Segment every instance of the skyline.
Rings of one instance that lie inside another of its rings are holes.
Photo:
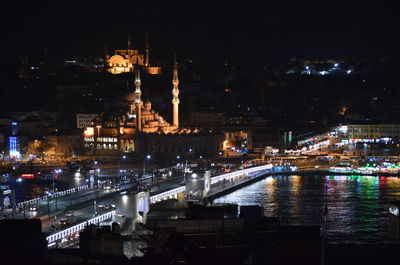
[[[301,5],[253,2],[246,5],[221,3],[207,5],[207,2],[187,4],[174,2],[161,4],[134,3],[117,6],[108,6],[97,4],[42,4],[34,3],[26,4],[21,8],[11,3],[2,3],[2,9],[7,10],[2,22],[5,27],[4,41],[2,45],[6,50],[16,52],[20,56],[34,54],[46,48],[50,55],[55,57],[91,54],[103,54],[105,45],[111,49],[122,48],[126,46],[128,30],[131,34],[134,46],[144,48],[145,33],[149,34],[152,54],[163,58],[166,53],[172,55],[176,52],[184,57],[192,56],[203,58],[247,57],[261,59],[272,59],[294,57],[387,56],[400,56],[397,47],[400,42],[394,9],[390,6],[367,5],[359,6],[352,4],[345,5],[324,3],[317,5],[307,4]]]

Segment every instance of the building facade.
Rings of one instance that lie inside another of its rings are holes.
[[[374,124],[352,124],[347,126],[347,132],[345,135],[351,140],[356,141],[377,139],[390,138],[391,140],[400,141],[400,124],[380,124],[382,125]]]
[[[91,122],[99,115],[97,114],[76,114],[76,120],[77,128],[82,129],[91,125]]]

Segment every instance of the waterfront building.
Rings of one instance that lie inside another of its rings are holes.
[[[400,140],[400,124],[348,124],[350,125],[340,127],[345,127],[344,134],[350,141],[358,142],[363,141],[367,142],[380,141],[387,141],[391,140],[398,141]]]
[[[46,159],[55,159],[66,158],[77,155],[81,155],[84,152],[82,144],[82,134],[72,134],[56,133],[52,133],[54,134],[47,135],[40,139],[32,139],[28,141],[27,148],[27,152],[29,155],[42,156]]]

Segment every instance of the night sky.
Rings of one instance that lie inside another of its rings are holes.
[[[219,57],[281,58],[286,59],[293,56],[301,57],[374,56],[399,56],[400,26],[396,8],[386,3],[367,4],[367,0],[361,4],[336,3],[338,1],[321,1],[317,4],[308,4],[279,1],[241,1],[237,4],[230,1],[165,1],[131,1],[125,4],[118,1],[108,1],[107,5],[98,1],[87,4],[65,1],[54,1],[47,3],[32,0],[30,4],[10,3],[1,2],[1,22],[4,32],[1,44],[3,48],[16,52],[17,56],[37,54],[45,48],[49,55],[61,58],[76,55],[103,54],[105,43],[111,49],[126,47],[127,31],[131,32],[134,46],[143,48],[145,33],[149,32],[153,57],[171,56],[175,51],[182,56],[195,56],[209,59]]]

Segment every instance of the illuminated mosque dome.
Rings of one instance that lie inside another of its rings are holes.
[[[126,59],[125,59],[120,55],[116,54],[116,55],[111,56],[109,60],[109,65],[114,66],[128,66],[127,63]]]

